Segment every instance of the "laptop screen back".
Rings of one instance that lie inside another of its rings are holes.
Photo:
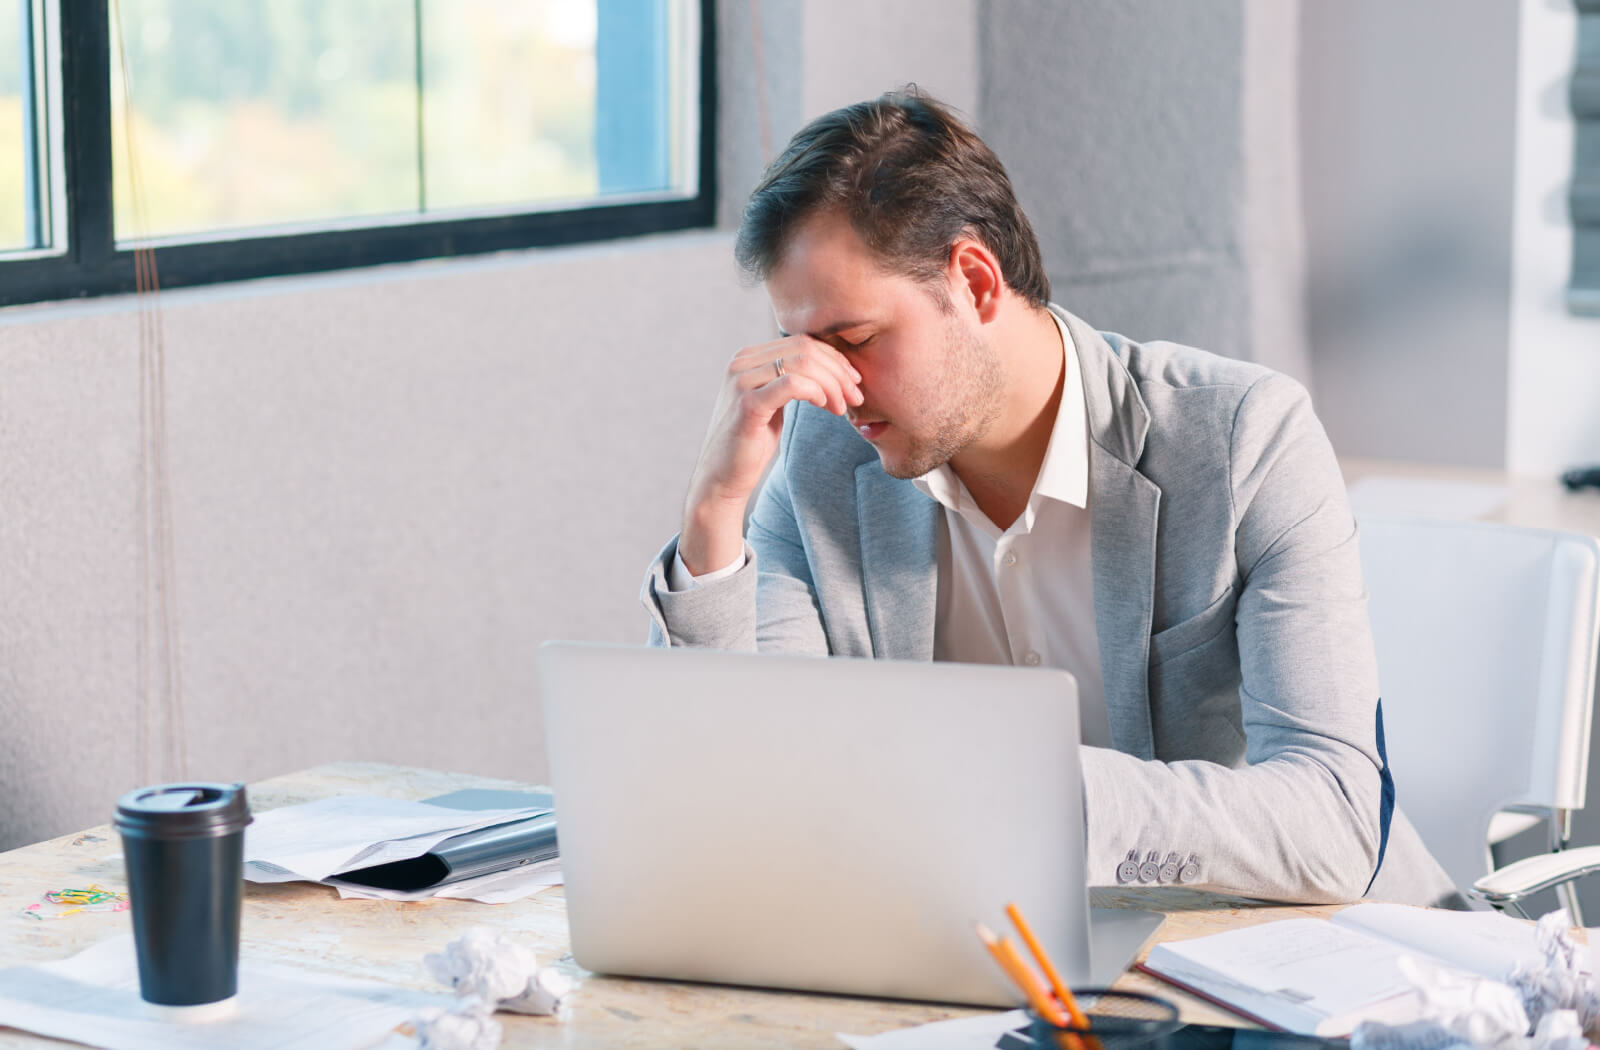
[[[1018,997],[974,934],[975,921],[1003,931],[1005,903],[1016,900],[1068,981],[1085,980],[1089,964],[1076,689],[1064,671],[549,643],[540,651],[540,680],[574,955],[580,966],[602,972],[986,1005],[1013,1004]]]

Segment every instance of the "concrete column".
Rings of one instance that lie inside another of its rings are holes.
[[[982,86],[980,112],[984,134],[1006,165],[1038,233],[1056,300],[1097,326],[1143,340],[1169,339],[1264,363],[1306,380],[1309,372],[1298,291],[1302,252],[1298,192],[1296,117],[1297,2],[1242,0],[1085,0],[1067,5],[1039,0],[986,0],[980,10]]]

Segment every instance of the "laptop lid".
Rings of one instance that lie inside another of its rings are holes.
[[[557,804],[572,949],[579,965],[601,972],[985,1005],[1013,1005],[1019,997],[977,939],[974,922],[1005,930],[1004,905],[1015,900],[1069,982],[1090,977],[1076,686],[1070,674],[1055,670],[766,655],[549,642],[540,651],[539,670],[552,784]]]

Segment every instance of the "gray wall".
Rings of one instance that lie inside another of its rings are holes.
[[[1062,4],[1039,0],[986,0],[981,19],[982,128],[1009,169],[1040,237],[1056,299],[1097,325],[1143,339],[1169,338],[1271,365],[1307,381],[1337,449],[1345,454],[1499,467],[1506,452],[1517,8],[1500,0],[1362,0],[1296,3],[1285,0],[1158,0]],[[1439,47],[1439,26],[1449,25],[1449,47]]]
[[[775,150],[801,125],[805,72],[801,59],[806,6],[803,0],[767,0],[759,3],[725,2],[718,5],[719,61],[718,224],[724,228],[736,227],[744,202],[771,156],[764,155],[764,136]]]
[[[176,574],[190,776],[249,780],[346,757],[538,779],[545,767],[534,677],[535,648],[546,637],[639,641],[646,627],[636,597],[643,566],[673,529],[721,364],[738,338],[771,324],[763,296],[737,290],[727,234],[700,234],[611,246],[164,295]],[[137,319],[124,300],[99,305],[0,313],[0,437],[7,447],[0,563],[7,566],[6,600],[0,608],[0,849],[105,820],[116,795],[137,783],[136,585]],[[176,777],[157,753],[152,779]]]
[[[1004,161],[1038,233],[1056,300],[1094,324],[1139,339],[1171,339],[1271,365],[1304,379],[1309,373],[1297,289],[1301,255],[1295,129],[1296,4],[1242,0],[1144,0],[1063,4],[1042,0],[988,0],[982,9],[981,122],[986,138]]]
[[[1307,301],[1318,409],[1338,449],[1345,454],[1496,467],[1505,464],[1517,55],[1517,4],[1499,0],[1343,0],[1303,4],[1302,134],[1306,238],[1309,245]]]

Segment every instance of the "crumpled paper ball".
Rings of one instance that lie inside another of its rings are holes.
[[[1533,1026],[1520,995],[1508,985],[1499,981],[1437,968],[1409,958],[1402,958],[1399,964],[1402,972],[1422,994],[1422,1019],[1434,1021],[1469,1045],[1477,1047],[1499,1046],[1528,1035]]]
[[[1508,1036],[1500,1040],[1477,1041],[1454,1032],[1437,1020],[1421,1020],[1397,1027],[1366,1021],[1351,1036],[1351,1050],[1504,1050],[1587,1050],[1589,1043],[1579,1026],[1576,1013],[1572,1011],[1553,1011],[1542,1018],[1531,1035]]]
[[[1389,1025],[1371,1021],[1363,1022],[1355,1028],[1350,1037],[1351,1050],[1474,1050],[1471,1045],[1435,1021],[1420,1020],[1401,1025]]]
[[[1536,927],[1536,942],[1544,960],[1543,965],[1520,965],[1508,977],[1508,984],[1518,992],[1532,1021],[1536,1023],[1549,1013],[1556,1011],[1571,1011],[1575,1014],[1580,1033],[1586,1033],[1593,1038],[1600,1038],[1600,995],[1591,976],[1583,971],[1588,951],[1573,939],[1568,926],[1570,920],[1563,909],[1542,916]]]
[[[503,1036],[503,1026],[492,1016],[497,1009],[529,1014],[555,1014],[571,988],[570,979],[551,968],[540,966],[534,952],[491,929],[477,926],[446,946],[444,951],[426,955],[423,962],[433,977],[454,990],[459,997],[452,1009],[429,1008],[419,1012],[413,1023],[422,1050],[497,1050]]]
[[[1407,958],[1400,960],[1401,969],[1421,993],[1422,1019],[1398,1027],[1366,1021],[1351,1034],[1351,1050],[1447,1050],[1489,1048],[1496,1050],[1586,1050],[1600,1020],[1600,994],[1591,975],[1583,972],[1584,951],[1571,937],[1565,910],[1549,913],[1537,923],[1536,939],[1543,958],[1541,963],[1518,965],[1504,982],[1442,970]]]
[[[433,1007],[420,1011],[413,1022],[419,1042],[419,1050],[497,1050],[503,1037],[503,1026],[493,1018],[492,1005],[477,997],[468,997],[449,1010]]]
[[[1571,1010],[1554,1010],[1541,1017],[1535,1029],[1532,1039],[1533,1046],[1542,1050],[1587,1050],[1591,1040],[1585,1035],[1578,1013]]]
[[[449,944],[444,951],[426,955],[423,962],[434,977],[461,995],[477,997],[491,1004],[491,1008],[527,1014],[546,1015],[556,1013],[571,988],[571,979],[549,967],[541,967],[536,956],[530,949],[489,928],[475,927]]]

